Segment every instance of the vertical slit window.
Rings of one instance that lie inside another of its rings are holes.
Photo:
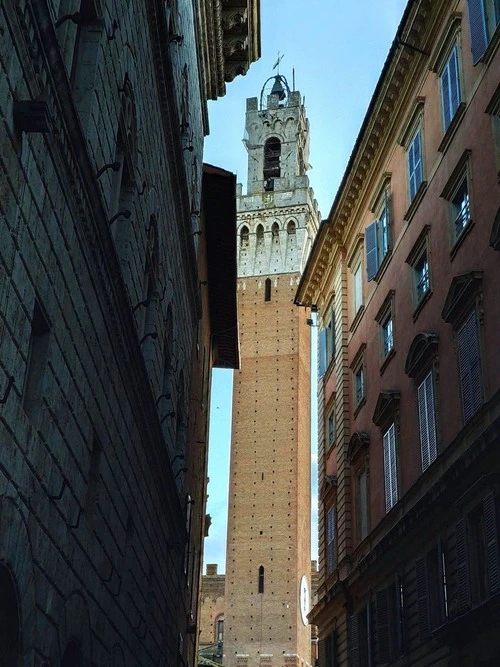
[[[24,389],[23,406],[28,416],[33,417],[39,407],[39,403],[42,395],[47,362],[50,334],[50,328],[46,318],[38,302],[36,301],[34,307],[31,329]]]
[[[271,281],[268,277],[265,281],[265,301],[267,302],[271,301]]]
[[[264,591],[264,567],[260,565],[259,569],[258,578],[258,593],[263,595]]]

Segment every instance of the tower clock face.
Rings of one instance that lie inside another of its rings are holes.
[[[309,589],[307,580],[305,575],[303,575],[300,584],[299,597],[301,617],[303,624],[306,625],[308,624],[307,615],[310,610],[309,593]]]

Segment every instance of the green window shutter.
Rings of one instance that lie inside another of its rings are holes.
[[[500,570],[498,540],[498,533],[497,516],[495,498],[493,493],[489,493],[483,500],[483,507],[486,544],[486,553],[487,575],[489,594],[492,595],[496,593],[500,590]]]
[[[469,19],[471,39],[471,47],[473,58],[473,63],[475,64],[480,60],[486,49],[488,43],[488,39],[485,13],[484,0],[468,0]]]
[[[377,272],[379,267],[378,238],[378,221],[374,221],[368,225],[365,230],[366,258],[367,280],[372,281]]]
[[[387,589],[376,591],[375,597],[376,617],[377,660],[378,663],[390,663],[391,657],[390,616]]]
[[[430,635],[430,613],[429,604],[428,585],[427,564],[425,558],[420,558],[415,561],[416,591],[417,589],[417,603],[420,633],[421,639]]]
[[[455,527],[456,547],[458,604],[458,614],[462,613],[470,607],[471,594],[470,596],[470,585],[469,564],[467,538],[466,520],[463,518],[457,522]]]

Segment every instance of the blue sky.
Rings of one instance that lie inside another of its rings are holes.
[[[404,10],[405,0],[261,0],[262,57],[252,65],[248,74],[227,85],[227,96],[209,104],[210,136],[206,139],[204,160],[235,173],[246,188],[247,155],[242,141],[244,129],[246,97],[259,97],[264,82],[272,75],[278,52],[284,55],[280,65],[280,73],[286,76],[291,88],[293,69],[295,73],[295,87],[304,95],[310,126],[310,165],[309,177],[324,218],[328,214],[377,81]],[[220,572],[225,572],[225,548],[231,412],[232,372],[214,370],[210,423],[208,507],[212,520],[209,536],[205,541],[205,563],[218,563]],[[316,516],[316,466],[313,464],[313,522]],[[314,419],[312,450],[314,464],[316,423]],[[316,535],[313,527],[313,558],[316,550]]]

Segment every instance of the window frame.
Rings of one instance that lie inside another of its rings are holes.
[[[454,120],[462,102],[463,94],[463,87],[460,62],[460,47],[458,37],[455,37],[450,49],[448,50],[446,58],[438,73],[440,93],[443,130],[445,134],[450,128]],[[452,66],[454,60],[454,80],[452,83]],[[444,76],[448,76],[445,87]],[[454,93],[456,96],[455,105],[453,105],[454,99]]]
[[[450,242],[450,259],[454,258],[465,237],[466,237],[474,225],[472,184],[470,163],[471,149],[466,149],[460,158],[447,183],[440,196],[446,201],[448,213],[448,218]],[[466,206],[468,214],[467,220],[462,224],[461,228],[457,233],[456,222],[458,218],[456,197],[465,183],[467,196],[467,204]]]
[[[468,0],[468,8],[471,45],[473,64],[476,65],[480,62],[488,60],[496,42],[498,43],[496,38],[499,32],[500,20],[500,6],[498,9],[498,17],[496,14],[497,11],[494,0]],[[494,20],[491,20],[492,15]]]
[[[419,432],[419,436],[421,452],[421,457],[422,473],[438,458],[438,437],[436,415],[436,407],[435,373],[432,367],[418,383],[417,386],[417,405]],[[421,407],[421,395],[427,407],[424,420],[422,416]],[[424,451],[423,422],[425,420],[426,431],[427,451]],[[432,406],[428,406],[428,397],[429,386],[432,398]],[[430,420],[432,423],[432,429],[428,428]]]
[[[366,351],[366,344],[362,343],[357,352],[350,366],[350,370],[352,371],[352,378],[353,416],[356,417],[360,409],[366,402],[366,359],[365,355]],[[357,376],[361,370],[363,392],[358,401],[358,396],[356,380]]]
[[[370,210],[377,216],[365,229],[365,258],[367,281],[377,280],[386,264],[391,253],[391,236],[393,220],[391,210],[390,178],[390,174],[385,174],[382,183],[370,208]]]
[[[416,320],[420,311],[432,294],[432,286],[430,230],[430,225],[425,225],[405,261],[409,265],[411,274],[412,298],[414,305],[413,320]],[[427,288],[419,297],[418,286],[422,279],[417,280],[417,271],[416,267],[424,255],[426,256],[427,266]]]
[[[382,440],[383,446],[384,488],[385,510],[387,515],[399,501],[399,483],[397,429],[395,420],[387,428],[383,430]],[[392,446],[391,443],[391,438],[390,434],[392,434]]]
[[[375,321],[378,323],[379,333],[380,367],[381,375],[396,352],[395,345],[395,290],[390,290],[375,317]],[[391,323],[390,328],[390,347],[386,347],[386,326],[389,321]]]
[[[337,562],[337,542],[336,538],[337,522],[337,509],[334,503],[326,507],[325,508],[325,573],[327,578],[333,574],[336,568]]]
[[[458,378],[460,390],[460,395],[463,423],[465,424],[472,419],[484,404],[485,400],[484,375],[483,368],[483,356],[481,347],[481,335],[478,309],[475,305],[461,321],[455,330],[455,334],[457,354]],[[463,349],[468,356],[470,351],[471,337],[471,330],[466,328],[473,319],[474,323],[473,326],[475,333],[477,357],[476,359],[477,367],[477,372],[473,370],[472,365],[475,360],[468,359],[468,368],[461,365],[466,361],[461,354],[461,349],[460,336],[463,332]],[[480,392],[478,401],[473,394],[470,398],[473,404],[471,408],[467,409],[469,397],[464,397],[465,386],[468,384],[473,392],[473,386]],[[467,373],[468,377],[467,384],[464,377]]]

